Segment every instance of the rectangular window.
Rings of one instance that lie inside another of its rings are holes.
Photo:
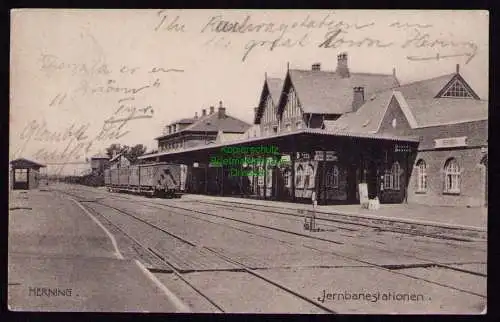
[[[28,180],[28,174],[27,169],[15,169],[15,173],[14,174],[16,183],[17,182],[27,182]]]

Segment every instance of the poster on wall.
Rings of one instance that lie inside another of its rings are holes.
[[[369,199],[368,194],[368,188],[366,183],[360,183],[359,186],[359,197],[360,203],[361,205],[368,204]]]

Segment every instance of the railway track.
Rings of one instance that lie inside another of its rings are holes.
[[[348,231],[357,231],[359,226],[377,230],[413,236],[420,236],[448,241],[471,242],[485,242],[486,238],[486,233],[464,228],[453,228],[441,226],[431,226],[426,224],[408,223],[382,219],[370,219],[350,216],[345,214],[325,215],[318,211],[316,215],[316,221],[322,223],[321,226],[336,229]],[[219,201],[191,200],[188,202],[224,207],[228,209],[237,207],[240,210],[250,210],[253,214],[257,211],[264,212],[267,214],[274,214],[297,218],[299,220],[303,220],[305,214],[300,212],[310,212],[306,210],[300,210],[280,208],[269,205],[250,205],[243,203]],[[116,198],[132,200],[130,197],[122,195],[116,195]],[[161,204],[151,200],[150,203]],[[336,216],[332,219],[330,216]]]
[[[441,283],[422,278],[416,277],[399,271],[397,270],[405,267],[398,267],[395,265],[389,267],[381,265],[377,265],[360,259],[348,256],[306,245],[300,245],[303,247],[309,248],[317,251],[329,253],[370,266],[397,274],[431,283],[459,291],[486,298],[484,295],[480,294]],[[243,222],[247,224],[255,225],[252,223],[234,219],[223,216],[182,207],[175,205],[168,205],[153,203],[140,203],[146,206],[164,210],[169,210],[169,213],[172,213],[190,217],[200,220],[209,221],[205,218],[201,218],[197,216],[193,216],[192,213],[200,214]],[[486,275],[471,271],[458,269],[450,266],[436,263],[427,265],[429,266],[441,267],[450,270],[459,271],[467,274],[478,275],[486,278]],[[331,242],[330,240],[307,235],[310,238]],[[120,198],[126,201],[137,203],[138,202],[129,198]],[[112,206],[110,207],[121,211],[123,210]],[[179,210],[187,213],[179,214]],[[232,228],[242,230],[241,229],[230,226]],[[211,222],[220,225],[221,223]],[[220,256],[226,256],[224,255],[219,253]],[[143,219],[137,218],[138,221]],[[109,207],[111,206],[107,205],[105,206]],[[246,269],[250,269],[248,266]]]
[[[278,288],[282,291],[302,300],[315,307],[320,309],[325,313],[336,313],[335,311],[273,280],[260,274],[237,260],[209,247],[198,244],[163,228],[155,224],[149,222],[128,211],[112,206],[103,203],[96,200],[97,201],[86,201],[96,203],[102,206],[110,208],[124,215],[134,219],[139,222],[168,235],[194,248],[205,250],[226,261],[237,267],[240,271],[245,272]],[[173,273],[204,299],[208,301],[215,309],[217,314],[226,312],[224,308],[200,289],[191,281],[163,256],[152,248],[144,245],[139,241],[110,220],[90,207],[85,207],[90,211],[102,218],[110,225],[114,227],[140,247],[145,251],[155,256],[171,268]]]
[[[325,217],[319,210],[316,215],[316,221],[323,222],[323,226],[332,227],[340,229],[347,229],[336,225],[329,225],[324,223],[336,223],[355,226],[360,226],[377,229],[383,231],[393,232],[415,236],[421,236],[438,239],[469,242],[480,241],[484,241],[484,239],[476,239],[468,237],[464,237],[464,235],[482,235],[474,230],[468,230],[465,228],[452,228],[441,226],[434,226],[441,231],[438,233],[428,233],[429,225],[412,223],[413,224],[394,221],[371,219],[365,219],[355,218],[357,221],[349,220],[352,216],[341,214],[335,214],[335,217],[345,218],[346,220]],[[282,208],[266,205],[250,205],[242,203],[234,203],[222,201],[216,201],[196,200],[197,203],[214,205],[229,208],[234,208],[236,204],[239,209],[247,209],[255,212],[257,210],[288,216],[303,218],[305,214],[300,214],[290,209],[286,211]],[[311,212],[307,210],[302,210],[305,212]]]
[[[179,215],[191,217],[196,219],[221,225],[221,223],[216,223],[206,219],[197,215],[206,215],[217,218],[239,223],[276,231],[315,240],[341,245],[344,243],[330,238],[324,238],[309,234],[304,234],[267,225],[258,224],[250,221],[221,215],[203,210],[192,209],[192,202],[190,201],[190,208],[182,207],[177,204],[170,203],[166,204],[158,202],[140,202],[128,197],[129,196],[116,195],[116,197],[125,201],[132,202],[162,210],[168,210],[172,213],[173,208],[185,212]],[[433,262],[433,265],[453,270],[462,271],[467,273],[486,277],[486,274],[482,274],[477,272],[466,270],[461,270],[445,264],[434,262],[418,256],[407,254],[405,256],[428,262]],[[390,252],[385,249],[380,247],[366,245],[358,246],[355,241],[349,245],[359,247]],[[240,228],[225,224],[225,226],[244,231],[264,238],[275,239],[261,234],[256,234]],[[468,245],[460,244],[460,248],[469,248],[473,250],[479,250],[476,248]],[[387,268],[398,268],[398,265],[386,265]],[[302,219],[303,217],[299,215],[291,215],[292,217],[298,217]],[[355,227],[359,225],[355,223],[347,223]],[[346,237],[357,238],[356,236],[342,235]],[[445,241],[447,245],[458,246],[455,244],[450,244]],[[289,216],[289,214],[279,214],[285,216]],[[256,211],[250,208],[253,214]],[[366,227],[364,224],[359,227]],[[343,228],[345,227],[334,226],[339,228]],[[375,228],[372,226],[367,226],[370,228]],[[297,223],[301,220],[297,219]],[[192,214],[197,214],[196,217]],[[224,205],[226,209],[228,207]]]

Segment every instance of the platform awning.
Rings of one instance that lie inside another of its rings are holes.
[[[160,152],[154,154],[144,155],[138,158],[142,160],[147,159],[164,156],[180,154],[188,152],[208,150],[216,148],[228,147],[245,144],[261,144],[269,141],[275,138],[283,138],[306,134],[336,137],[348,137],[366,139],[399,142],[411,142],[418,143],[420,138],[413,136],[399,136],[384,134],[362,133],[355,133],[346,131],[334,130],[312,129],[308,128],[306,129],[301,129],[289,132],[281,133],[268,136],[264,136],[224,142],[197,146],[189,148],[170,151]]]

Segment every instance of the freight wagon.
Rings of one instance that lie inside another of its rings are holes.
[[[165,163],[154,163],[150,164],[144,164],[132,165],[128,167],[111,169],[106,169],[104,175],[105,185],[110,192],[130,192],[155,196],[168,196],[172,197],[184,190],[183,173],[182,165]]]

